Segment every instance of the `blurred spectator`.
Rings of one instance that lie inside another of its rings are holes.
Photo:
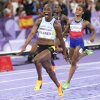
[[[32,12],[33,9],[32,7],[33,5],[32,1],[31,3],[30,0],[23,0],[23,4],[27,15],[32,15],[33,14],[33,10]]]
[[[78,5],[79,4],[75,1],[77,0],[72,0],[70,4],[70,8],[73,15],[74,17],[76,9]]]
[[[18,2],[18,4],[22,4],[23,0],[17,0]]]
[[[12,15],[12,13],[10,9],[6,8],[4,10],[4,17],[11,17]]]
[[[49,3],[49,1],[47,0],[39,0],[38,7],[37,5],[38,10],[38,14],[41,18],[43,15],[43,8],[45,4]]]
[[[0,10],[0,18],[4,17],[3,16],[3,13],[1,9]]]
[[[63,0],[58,0],[60,6],[62,10],[62,13],[67,16],[68,16],[68,9],[66,4],[64,4]]]
[[[84,0],[77,0],[75,1],[79,4],[83,4],[84,2]]]
[[[13,7],[11,2],[9,2],[11,1],[7,2],[6,6],[3,12],[5,17],[12,17],[13,15]]]
[[[96,11],[100,11],[100,0],[97,0],[96,5],[95,7]]]
[[[38,14],[40,17],[43,16],[42,10],[43,12],[43,5],[44,7],[42,0],[37,0],[39,1],[37,5],[37,10]]]
[[[88,7],[91,11],[92,12],[96,11],[95,10],[95,5],[94,0],[88,0]]]
[[[84,19],[89,21],[90,23],[91,21],[91,10],[89,6],[88,2],[86,2],[84,6]],[[86,0],[86,1],[87,1],[87,0]]]
[[[43,6],[49,2],[49,0],[42,0],[43,4]]]
[[[37,14],[37,2],[34,0],[32,0],[32,14],[35,15]]]
[[[29,15],[35,15],[40,14],[38,15],[43,16],[43,13],[42,13],[44,5],[48,3],[52,6],[52,9],[54,9],[54,6],[57,4],[59,4],[62,10],[62,13],[67,16],[68,16],[68,11],[70,15],[70,11],[71,9],[72,15],[74,15],[76,8],[78,4],[84,4],[85,6],[88,5],[88,10],[91,10],[92,12],[96,10],[97,11],[99,11],[100,9],[100,0],[0,0],[0,17],[2,17],[4,13],[4,16],[8,17],[10,16],[21,15],[19,14],[17,14],[21,11],[22,16],[23,15],[24,15],[26,10],[26,14]],[[24,8],[24,10],[23,11],[20,10],[19,9],[20,4],[23,4]],[[69,8],[70,10],[68,10]],[[22,15],[22,11],[23,13]]]
[[[84,10],[83,19],[89,21],[91,24],[91,10],[89,8],[87,2],[85,6],[84,5]],[[85,30],[86,34],[92,33],[91,32],[86,26]]]
[[[4,7],[4,2],[1,0],[0,1],[0,9],[2,10]]]
[[[57,5],[60,3],[56,0],[49,0],[49,4],[51,5],[52,9],[53,11],[54,9],[56,4]]]
[[[3,17],[3,11],[5,4],[2,0],[0,0],[0,18]]]
[[[19,7],[18,2],[17,0],[11,0],[12,5],[13,9],[13,16],[17,15],[16,14],[16,9]]]
[[[23,5],[21,3],[18,8],[16,10],[16,16],[26,16],[26,12]]]

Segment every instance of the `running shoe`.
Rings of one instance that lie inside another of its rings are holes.
[[[64,90],[69,88],[70,84],[69,82],[65,82],[62,88]]]
[[[64,93],[62,89],[62,84],[60,82],[60,86],[57,88],[58,92],[59,97],[60,96],[64,96]]]
[[[87,49],[83,52],[86,53],[87,55],[91,55],[95,53],[93,52],[95,51]]]
[[[37,80],[34,90],[35,91],[39,91],[41,89],[42,85],[42,80]]]

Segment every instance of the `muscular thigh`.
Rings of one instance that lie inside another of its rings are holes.
[[[78,57],[80,53],[79,52],[79,51],[81,47],[79,46],[77,46],[74,50],[73,56]]]
[[[48,48],[49,47],[39,47],[37,50],[36,55],[34,59],[34,61],[39,60],[44,61],[42,60],[51,59],[51,53]]]
[[[50,59],[51,59],[51,54],[49,50],[47,49],[39,53],[35,56],[34,61],[38,60],[43,61]]]

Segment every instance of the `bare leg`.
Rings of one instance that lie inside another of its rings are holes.
[[[74,74],[77,67],[77,65],[76,67],[77,60],[79,57],[79,51],[80,47],[79,46],[75,48],[72,58],[72,65],[70,69],[69,76],[67,81],[70,83],[71,80],[73,75]]]
[[[42,80],[42,66],[40,62],[39,61],[35,61],[35,64],[38,76],[38,80]]]
[[[74,49],[73,48],[69,48],[69,52],[68,57],[69,63],[72,64],[72,58],[74,51]],[[67,50],[67,52],[68,52],[68,51]]]
[[[56,67],[53,59],[51,59],[52,70],[55,72],[56,71]]]
[[[69,88],[70,82],[75,72],[77,67],[76,62],[77,64],[77,60],[79,56],[79,51],[80,47],[78,47],[80,46],[76,47],[71,58],[71,63],[72,61],[71,66],[71,68],[70,69],[68,79],[67,81],[63,86],[64,91],[65,89]],[[73,52],[73,49],[72,50]]]
[[[58,81],[56,77],[56,75],[54,71],[52,70],[51,65],[51,54],[49,50],[45,50],[43,51],[36,56],[34,60],[35,61],[39,61],[41,64],[46,70],[50,77],[57,87],[59,96],[63,96],[64,94],[62,90],[62,86]],[[40,82],[42,81],[38,81],[37,84],[38,87],[39,85],[38,91],[40,88],[42,83]],[[39,66],[35,66],[37,67],[37,73],[39,69]],[[39,75],[39,74],[38,73],[38,75]]]
[[[51,54],[49,50],[45,50],[43,51],[39,54],[38,54],[36,58],[35,56],[35,61],[38,57],[38,59],[41,63],[44,68],[45,68],[50,77],[56,85],[58,87],[59,87],[59,83],[57,79],[54,71],[52,70],[51,65]]]

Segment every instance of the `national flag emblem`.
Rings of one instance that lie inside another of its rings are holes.
[[[25,16],[23,17],[19,17],[19,27],[22,28],[31,28],[33,26],[34,22],[34,20],[32,16]]]

